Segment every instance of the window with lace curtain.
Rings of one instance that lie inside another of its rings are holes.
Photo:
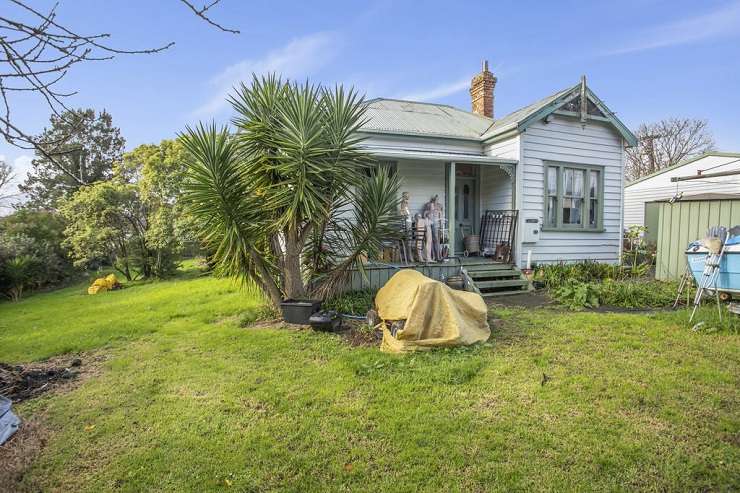
[[[603,229],[603,167],[597,166],[562,163],[545,163],[544,229],[550,229],[584,231],[598,231]]]

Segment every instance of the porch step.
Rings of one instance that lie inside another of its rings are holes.
[[[528,286],[529,281],[525,279],[510,279],[506,280],[479,281],[475,280],[474,282],[482,294],[489,289],[497,289],[502,288],[515,287],[522,288]]]
[[[469,271],[470,277],[477,281],[489,278],[500,278],[504,277],[519,278],[521,275],[520,271],[508,268],[510,269],[505,269],[473,271]]]
[[[484,298],[498,297],[505,296],[519,295],[527,292],[527,290],[519,289],[514,290],[499,291],[491,292],[481,292],[480,295]]]
[[[470,273],[478,271],[503,270],[509,270],[515,267],[513,265],[505,263],[495,263],[491,261],[482,261],[474,263],[465,263],[461,265]]]
[[[484,297],[490,297],[520,294],[529,291],[530,285],[529,281],[525,278],[518,267],[512,264],[488,262],[483,262],[463,265],[463,267],[473,285],[474,290]]]

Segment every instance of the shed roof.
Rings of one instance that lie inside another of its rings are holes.
[[[650,174],[635,180],[625,185],[625,188],[647,180],[662,174],[679,168],[704,158],[713,156],[716,157],[721,157],[740,158],[740,153],[710,151],[697,156],[696,156],[659,170]]]
[[[701,193],[703,194],[686,195],[681,197],[677,202],[704,201],[729,200],[740,200],[740,194],[714,193]],[[652,202],[668,202],[673,198],[665,198],[651,201]]]

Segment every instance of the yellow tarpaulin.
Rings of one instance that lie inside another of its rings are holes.
[[[406,320],[403,329],[398,331],[395,338],[385,326],[381,350],[388,352],[398,352],[431,349],[435,347],[447,347],[472,344],[487,340],[491,334],[487,320],[487,307],[481,296],[475,293],[453,290],[441,282],[433,280],[414,270],[404,269],[395,274],[377,293],[375,302],[379,317],[385,321]]]
[[[117,278],[114,274],[110,274],[104,278],[100,278],[96,279],[93,283],[88,289],[88,294],[98,294],[103,293],[121,286]]]

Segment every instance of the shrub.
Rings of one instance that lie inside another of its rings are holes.
[[[361,291],[353,291],[340,294],[327,300],[322,304],[322,308],[329,310],[334,310],[340,313],[363,316],[373,307],[375,294],[374,292],[367,290]]]
[[[559,288],[570,282],[579,282],[584,283],[611,280],[622,280],[643,278],[649,273],[651,265],[647,263],[638,263],[627,265],[619,265],[600,263],[593,261],[588,260],[580,262],[539,265],[535,267],[535,280],[542,282],[547,289],[551,290]]]
[[[633,280],[621,281],[606,280],[602,283],[600,297],[600,304],[628,308],[657,308],[670,306],[674,302],[677,290],[676,284],[657,281],[638,282]]]
[[[562,304],[573,310],[578,310],[584,308],[593,308],[603,305],[626,308],[657,308],[670,306],[675,298],[676,284],[656,281],[639,282],[632,280],[617,280],[607,279],[602,282],[587,282],[569,281],[560,287],[552,290],[553,297]]]
[[[641,266],[645,266],[642,270],[647,270],[655,263],[656,251],[655,246],[647,243],[645,236],[648,230],[645,226],[632,225],[628,229],[624,231],[624,240],[623,245],[624,247],[622,260],[624,264],[630,266],[633,270],[637,270]]]
[[[556,289],[570,282],[589,282],[600,281],[606,279],[622,279],[630,275],[621,266],[594,262],[593,260],[574,263],[547,264],[536,267],[535,279],[543,282],[547,289]]]
[[[0,268],[0,285],[2,285],[4,293],[9,297],[11,301],[17,302],[21,299],[24,289],[31,286],[41,264],[39,260],[29,255],[18,255],[4,262]]]
[[[67,252],[62,246],[64,223],[62,217],[56,213],[44,211],[36,211],[28,209],[21,209],[6,217],[0,219],[0,264],[12,258],[24,255],[35,258],[36,266],[33,279],[28,287],[39,288],[59,284],[76,273]]]
[[[591,283],[572,281],[568,281],[552,292],[554,298],[567,307],[572,310],[578,310],[585,307],[590,308],[598,307],[600,303],[600,285],[596,283]]]

